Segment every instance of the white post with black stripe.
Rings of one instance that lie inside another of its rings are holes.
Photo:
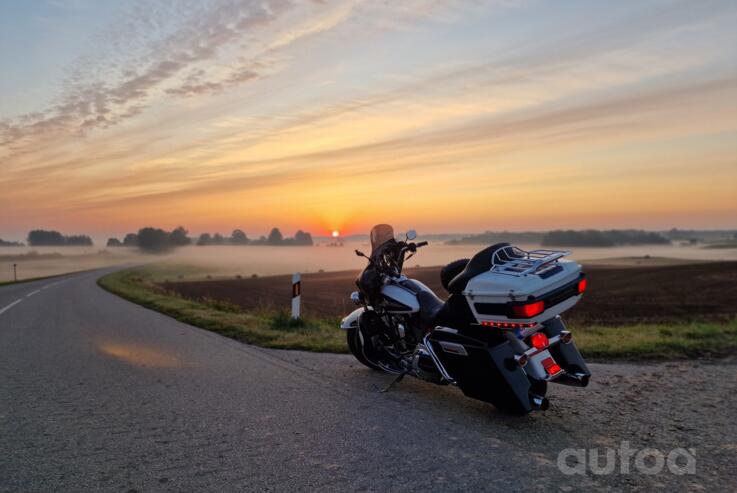
[[[294,273],[292,277],[292,319],[299,319],[300,317],[301,286],[301,277],[300,273]]]

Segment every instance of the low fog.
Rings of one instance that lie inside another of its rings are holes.
[[[309,247],[233,245],[211,246],[184,246],[164,254],[145,254],[133,247],[5,247],[0,250],[0,282],[13,280],[13,264],[17,265],[18,279],[24,279],[119,265],[131,265],[155,262],[165,262],[203,267],[212,277],[259,276],[300,272],[359,270],[365,266],[365,260],[354,256],[355,248],[370,253],[369,242],[349,242],[341,246],[327,246],[323,244]],[[585,247],[572,248],[572,258],[587,263],[634,264],[663,257],[694,260],[737,260],[737,249],[706,249],[699,246],[658,245],[597,248]],[[417,255],[407,261],[406,267],[442,265],[456,259],[469,257],[481,249],[484,245],[446,245],[440,242],[431,242],[428,246],[418,251]],[[538,244],[520,244],[525,249],[541,248]]]

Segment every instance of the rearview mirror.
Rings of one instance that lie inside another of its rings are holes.
[[[414,230],[410,230],[406,232],[406,237],[408,240],[412,240],[416,239],[417,235],[417,232]]]

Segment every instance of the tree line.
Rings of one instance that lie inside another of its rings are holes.
[[[29,246],[93,246],[93,241],[88,235],[64,235],[57,231],[49,230],[33,230],[28,233],[27,239]]]
[[[449,240],[445,243],[451,245],[483,244],[490,245],[501,242],[520,243],[540,243],[546,233],[540,232],[522,232],[496,231],[487,231],[487,232]]]
[[[483,244],[490,245],[501,242],[539,244],[546,246],[573,247],[608,247],[630,245],[670,244],[670,238],[661,233],[630,229],[626,230],[590,230],[557,230],[546,232],[510,232],[506,231],[498,232],[488,231],[484,233],[468,236],[448,241],[447,244]]]
[[[543,246],[598,247],[607,247],[631,245],[639,245],[670,244],[671,241],[660,233],[641,230],[584,230],[580,231],[568,230],[555,230],[545,234],[541,242]]]
[[[26,246],[22,243],[20,242],[11,241],[7,241],[0,238],[0,247],[5,247],[22,246]]]
[[[313,246],[313,240],[310,233],[298,230],[292,238],[285,238],[278,228],[273,228],[268,237],[262,236],[257,239],[249,239],[245,233],[239,229],[234,230],[231,235],[226,237],[219,233],[202,233],[195,241],[188,236],[189,232],[181,226],[170,232],[159,228],[148,227],[140,229],[137,233],[130,233],[125,236],[122,241],[116,238],[110,238],[107,242],[107,247],[120,247],[124,246],[135,247],[147,252],[158,253],[168,251],[180,246],[195,244],[199,246],[218,245],[259,245],[282,246]]]

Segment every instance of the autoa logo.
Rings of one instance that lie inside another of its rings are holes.
[[[623,441],[619,448],[587,449],[565,448],[558,454],[557,465],[560,471],[566,475],[583,475],[590,473],[595,475],[624,474],[641,473],[639,474],[654,475],[663,472],[666,468],[672,474],[677,475],[696,474],[696,449],[675,448],[666,454],[655,448],[631,449],[628,441]]]

